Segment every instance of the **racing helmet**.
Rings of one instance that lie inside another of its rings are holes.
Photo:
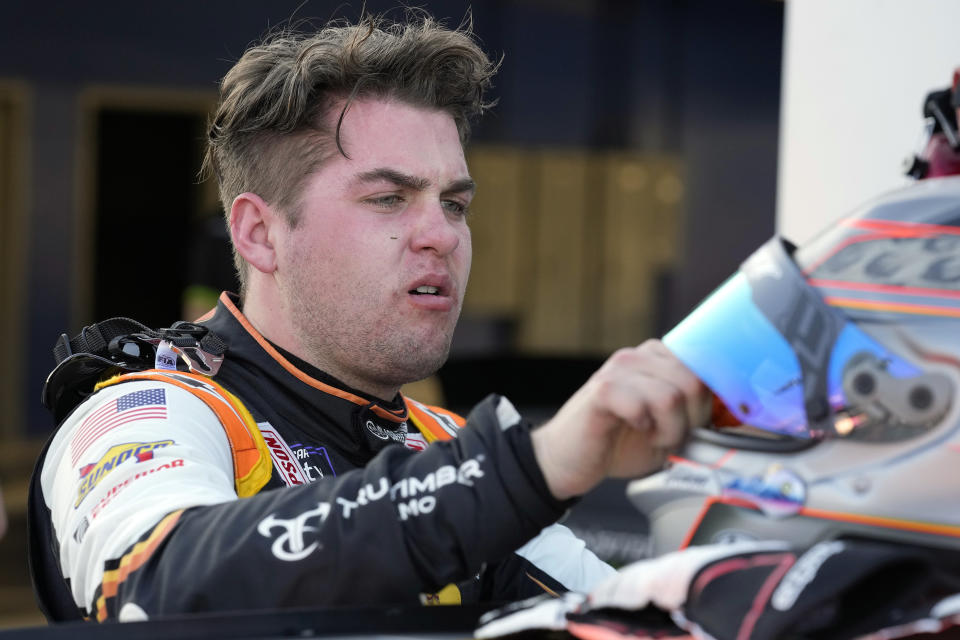
[[[771,239],[744,262],[741,268],[664,337],[664,343],[715,393],[715,410],[711,427],[699,429],[664,471],[629,484],[628,496],[650,519],[652,553],[658,554],[688,545],[745,539],[784,539],[805,547],[827,539],[851,536],[960,549],[960,176],[925,180],[871,201],[799,248],[780,238]]]

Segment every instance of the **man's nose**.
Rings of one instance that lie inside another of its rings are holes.
[[[460,221],[444,209],[442,203],[438,202],[423,205],[417,212],[414,223],[414,228],[411,237],[411,246],[415,251],[430,250],[436,251],[440,255],[450,254],[458,248],[461,238],[456,226]]]

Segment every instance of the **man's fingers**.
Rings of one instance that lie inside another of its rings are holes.
[[[641,475],[657,469],[667,453],[682,446],[690,428],[703,424],[709,415],[710,403],[706,388],[689,370],[658,341],[649,341],[638,347],[622,349],[613,354],[579,391],[565,404],[554,418],[533,433],[534,451],[551,491],[558,499],[581,494],[593,487],[605,475]]]
[[[651,435],[651,444],[661,448],[674,448],[681,445],[691,422],[687,399],[683,391],[671,381],[647,375],[641,375],[633,391],[637,394],[636,401],[642,403],[650,418],[653,431]]]
[[[678,423],[685,427],[702,426],[710,415],[710,395],[701,381],[691,372],[659,341],[650,340],[635,348],[620,350],[613,354],[598,374],[600,378],[599,401],[628,424],[637,428],[649,426],[651,419],[654,424],[670,427]]]
[[[640,432],[648,432],[649,444],[658,448],[674,448],[682,444],[687,430],[693,425],[689,400],[685,392],[670,381],[640,371],[618,372],[617,377],[604,379],[598,383],[596,401],[614,420]]]
[[[648,354],[652,362],[657,362],[657,374],[663,379],[669,381],[682,392],[686,401],[690,426],[702,426],[708,420],[711,410],[711,394],[701,380],[691,371],[659,340],[648,340],[637,348]]]

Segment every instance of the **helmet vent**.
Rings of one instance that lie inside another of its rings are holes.
[[[876,387],[876,380],[872,374],[865,372],[860,372],[853,378],[853,387],[858,394],[862,396],[868,396],[872,394]]]
[[[919,385],[911,390],[909,397],[910,405],[915,409],[922,411],[928,409],[933,403],[933,394],[929,387],[923,385]]]
[[[877,358],[873,354],[864,352],[854,356],[845,368],[843,388],[846,404],[838,414],[856,417],[854,427],[841,429],[841,422],[835,421],[836,435],[855,439],[877,441],[894,441],[916,436],[929,430],[945,415],[951,405],[952,385],[948,377],[936,372],[924,372],[908,377],[898,377],[891,374],[885,361]]]

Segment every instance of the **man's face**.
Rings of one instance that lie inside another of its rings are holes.
[[[444,113],[377,99],[365,99],[352,103],[343,120],[340,139],[348,158],[338,153],[331,156],[306,181],[300,199],[300,221],[295,229],[282,228],[276,239],[278,267],[276,276],[284,313],[294,333],[302,357],[354,387],[381,397],[391,396],[400,385],[433,374],[445,361],[463,300],[472,254],[470,232],[464,217],[474,192],[453,118]],[[340,108],[333,108],[329,117],[334,124]]]

